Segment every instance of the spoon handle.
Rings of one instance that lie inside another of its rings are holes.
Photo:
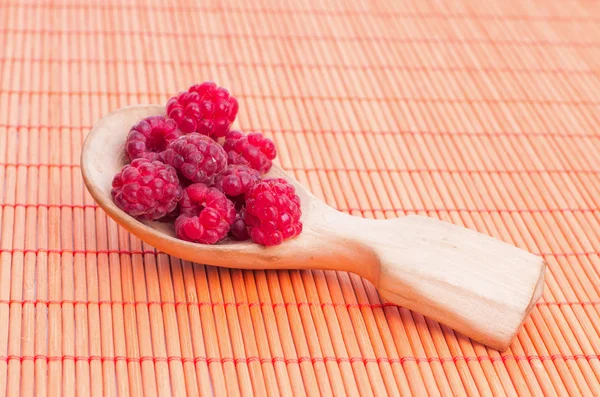
[[[388,301],[418,312],[492,348],[503,351],[508,347],[529,313],[542,295],[545,270],[545,263],[541,258],[501,241],[469,229],[423,216],[408,216],[389,220],[371,220],[346,217],[340,218],[336,229],[352,234],[357,243],[367,245],[375,254],[376,260],[379,264],[379,273],[368,277],[376,286],[382,298]]]

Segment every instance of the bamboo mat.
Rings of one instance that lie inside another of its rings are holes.
[[[479,0],[407,1],[273,1],[30,1],[2,0],[0,8],[0,396],[43,396],[324,395],[591,396],[600,394],[600,3],[588,0],[483,1]],[[237,125],[246,131],[259,130],[273,138],[279,149],[279,163],[330,205],[358,216],[384,218],[416,213],[439,218],[490,234],[543,256],[549,265],[544,295],[509,350],[500,354],[416,313],[381,301],[371,284],[346,273],[284,271],[274,272],[229,270],[185,262],[156,252],[118,227],[95,204],[83,186],[78,162],[83,139],[98,118],[123,105],[166,102],[170,96],[194,83],[211,79],[228,88],[241,102]]]

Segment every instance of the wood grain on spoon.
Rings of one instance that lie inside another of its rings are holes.
[[[141,222],[129,216],[115,205],[110,195],[112,178],[125,163],[124,142],[131,126],[144,117],[164,114],[164,106],[149,105],[122,108],[101,119],[87,136],[81,157],[81,167],[86,186],[94,198],[110,217],[133,234],[159,250],[185,260],[224,267],[251,269],[317,269],[347,271],[360,275],[374,284],[384,299],[420,313],[448,326],[475,340],[501,351],[506,349],[541,296],[544,282],[545,264],[541,258],[501,241],[462,227],[421,216],[409,216],[388,220],[376,220],[354,217],[335,210],[318,199],[280,168],[273,166],[270,176],[284,177],[294,183],[302,203],[304,231],[301,235],[278,246],[266,248],[250,242],[224,242],[214,245],[202,245],[176,239],[172,225],[159,222]]]

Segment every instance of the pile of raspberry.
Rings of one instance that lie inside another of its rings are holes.
[[[239,109],[238,101],[225,88],[217,86],[214,82],[204,82],[176,95],[167,102],[164,116],[151,116],[137,122],[130,130],[125,145],[125,153],[129,161],[113,178],[111,195],[117,206],[128,214],[141,220],[173,222],[178,239],[204,244],[213,244],[228,240],[251,240],[261,245],[270,246],[281,244],[284,240],[297,236],[302,230],[300,201],[293,185],[283,179],[266,177],[276,156],[274,142],[257,132],[246,134],[231,128]]]

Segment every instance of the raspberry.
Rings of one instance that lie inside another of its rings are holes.
[[[230,198],[234,198],[243,195],[256,183],[262,178],[256,170],[244,165],[229,165],[224,172],[216,178],[214,186]]]
[[[176,172],[173,168],[158,161],[153,161],[143,158],[139,158],[124,166],[113,178],[111,196],[118,207],[132,216],[148,220],[158,220],[175,209],[179,200],[182,196],[182,192]]]
[[[158,220],[158,221],[168,223],[173,223],[177,218],[180,214],[179,208],[177,205],[176,208]]]
[[[242,132],[233,130],[228,133],[224,144],[224,148],[227,152],[229,164],[238,164],[247,165],[263,174],[268,172],[272,165],[272,161],[276,156],[276,149],[274,143],[269,139],[265,137],[260,133],[251,133],[245,136]]]
[[[227,90],[209,81],[201,84],[191,86],[188,91],[182,92],[169,100],[166,106],[167,115],[176,122],[180,130],[185,133],[196,132],[216,138],[225,136],[234,120],[237,114],[239,105],[235,97],[231,96]]]
[[[213,184],[217,176],[224,172],[227,165],[227,160],[225,151],[217,142],[206,136],[195,133],[183,135],[170,143],[167,149],[163,152],[162,157],[165,163],[170,165],[180,172],[182,176],[195,183],[204,183],[209,185]]]
[[[229,233],[233,239],[241,241],[249,239],[249,237],[244,220],[244,216],[245,194],[250,188],[261,180],[261,176],[256,170],[244,165],[229,165],[224,173],[217,177],[215,183],[215,187],[222,192],[233,201],[236,211],[236,216],[235,220],[231,226]]]
[[[131,160],[138,158],[145,158],[152,161],[159,160],[159,154],[165,150],[169,143],[180,136],[181,132],[177,129],[177,125],[173,120],[169,120],[162,116],[152,116],[144,119],[135,124],[131,129],[128,135],[125,148],[128,156]]]
[[[299,235],[302,230],[300,200],[291,184],[284,179],[278,178],[268,178],[254,185],[246,194],[246,210],[244,218],[250,236],[254,242],[268,246],[281,244],[284,240]]]
[[[204,244],[212,244],[216,243],[225,237],[235,219],[235,210],[232,202],[228,200],[224,194],[216,189],[201,183],[196,183],[189,186],[183,191],[183,195],[180,201],[180,211],[181,215],[175,220],[175,228],[177,236],[184,240],[196,242]]]
[[[236,216],[234,221],[230,228],[229,233],[235,240],[242,241],[250,239],[248,233],[244,220],[244,216],[245,210],[243,207],[241,210],[236,212]]]

